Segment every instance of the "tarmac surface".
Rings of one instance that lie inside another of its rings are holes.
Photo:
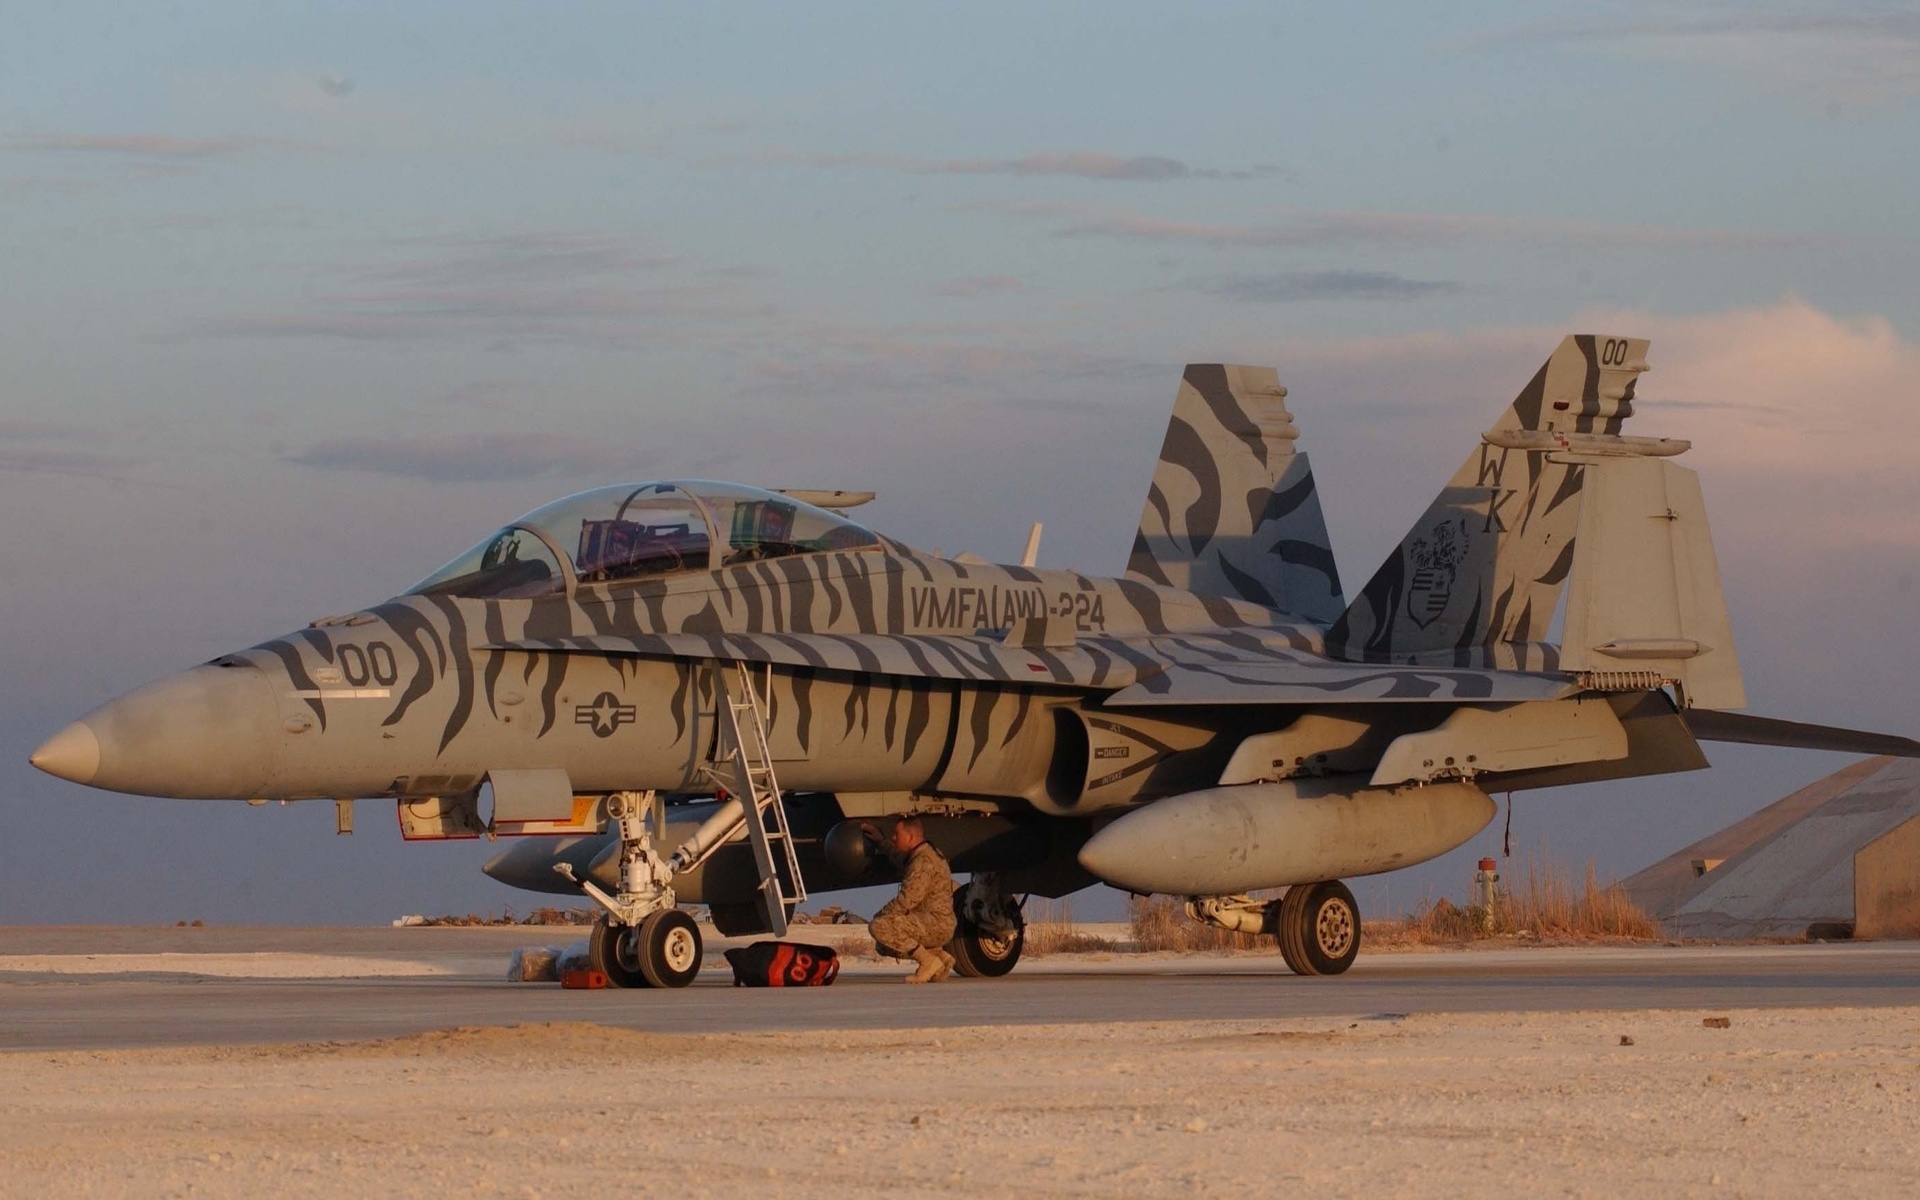
[[[1462,1013],[1888,1007],[1920,1001],[1920,943],[1451,950],[1369,954],[1338,979],[1296,978],[1272,955],[1065,955],[1030,959],[1003,980],[959,980],[902,991],[898,963],[852,960],[828,989],[735,989],[715,941],[697,984],[679,991],[569,991],[550,984],[507,983],[502,976],[512,947],[570,941],[582,931],[561,929],[34,929],[0,929],[0,1050],[45,1050],[312,1042],[382,1038],[456,1027],[573,1020],[654,1033],[767,1032]]]

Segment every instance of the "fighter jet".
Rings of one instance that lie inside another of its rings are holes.
[[[594,961],[620,986],[686,986],[701,968],[700,929],[681,906],[704,903],[720,933],[781,932],[807,893],[878,884],[896,876],[859,829],[912,811],[968,881],[957,890],[955,954],[968,975],[1004,975],[1021,955],[1023,896],[1059,896],[1095,883],[1185,898],[1194,919],[1274,936],[1293,971],[1338,975],[1359,952],[1361,915],[1344,879],[1409,867],[1466,843],[1496,815],[1490,794],[1703,768],[1702,738],[1920,756],[1915,741],[1733,714],[1746,700],[1697,476],[1674,461],[1689,443],[1625,434],[1648,342],[1583,334],[1563,339],[1351,603],[1337,575],[1312,472],[1275,369],[1224,364],[1186,367],[1124,575],[1112,577],[925,554],[849,518],[863,495],[786,492],[702,481],[632,483],[580,492],[515,520],[398,597],[214,659],[120,696],[56,734],[31,757],[37,768],[84,785],[151,796],[250,799],[393,799],[406,838],[532,835],[487,865],[495,879],[589,898],[601,911],[591,939]]]

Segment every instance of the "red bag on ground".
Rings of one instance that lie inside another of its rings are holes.
[[[748,946],[728,949],[724,954],[735,973],[735,986],[776,987],[823,986],[831,984],[837,976],[839,965],[837,953],[833,947],[778,941],[759,941]]]

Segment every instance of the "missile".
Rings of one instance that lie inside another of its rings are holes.
[[[1079,851],[1079,864],[1104,881],[1129,892],[1205,896],[1382,873],[1430,860],[1464,843],[1491,822],[1497,808],[1489,796],[1471,783],[1452,782],[1372,788],[1357,776],[1226,786],[1172,796],[1119,818],[1096,833]]]

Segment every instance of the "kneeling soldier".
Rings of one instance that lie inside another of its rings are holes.
[[[890,957],[914,959],[919,967],[904,982],[923,983],[943,981],[955,965],[955,959],[942,948],[957,932],[952,900],[954,885],[947,860],[927,840],[919,817],[909,814],[898,819],[890,830],[893,857],[902,864],[901,891],[872,918],[869,928],[879,953]],[[880,835],[871,824],[863,824],[862,832],[878,843]]]

